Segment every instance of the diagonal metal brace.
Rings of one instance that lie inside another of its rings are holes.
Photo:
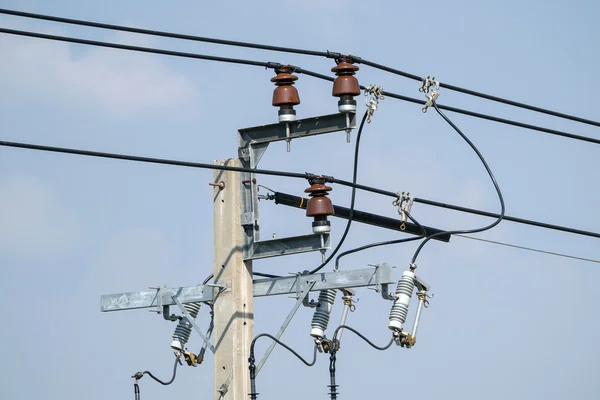
[[[278,340],[280,338],[293,318],[298,309],[308,295],[308,294],[317,281],[314,280],[310,280],[307,282],[302,281],[300,285],[301,287],[295,304],[275,336]],[[273,350],[277,342],[272,341],[270,345],[261,359],[256,368],[256,376],[258,374]]]
[[[204,342],[213,353],[215,352],[214,346],[210,340],[202,331],[195,321],[188,312],[177,296],[172,296],[173,301],[177,304],[181,311],[196,331],[200,336]]]

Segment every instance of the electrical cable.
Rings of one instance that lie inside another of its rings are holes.
[[[205,169],[222,170],[238,172],[244,172],[304,179],[309,179],[318,175],[308,173],[297,173],[282,171],[255,169],[227,166],[167,159],[145,157],[114,153],[101,152],[68,148],[4,141],[0,140],[0,146],[25,149],[103,158],[187,167]],[[596,238],[600,238],[600,233],[583,230],[505,215],[503,220],[558,231]],[[499,214],[416,197],[412,201],[432,206],[477,215],[494,218],[498,218]],[[390,197],[397,198],[397,193],[391,191],[352,182],[321,174],[328,182]]]
[[[0,28],[0,33],[11,34],[44,39],[111,48],[164,55],[220,62],[257,66],[276,70],[282,67],[282,64],[273,62],[266,62],[213,56],[194,53],[189,53],[160,49],[126,45],[53,35],[43,34],[34,32],[22,31],[10,29]],[[496,122],[564,137],[596,144],[600,144],[600,139],[596,139],[570,133],[505,119],[471,111],[449,106],[445,106],[440,104],[439,108],[449,111]],[[288,65],[292,69],[294,73],[300,73],[320,79],[332,82],[334,78],[298,67],[293,65]],[[425,101],[385,91],[381,91],[384,96],[418,104],[425,104]],[[361,85],[360,88],[364,90],[365,86]]]
[[[450,84],[440,82],[440,87],[465,94],[504,104],[512,106],[569,120],[594,126],[600,127],[600,122],[595,121],[575,116],[530,105],[475,91]],[[356,57],[355,62],[362,64],[384,71],[411,79],[417,81],[423,81],[422,77],[389,67]]]
[[[362,251],[370,248],[388,245],[404,243],[421,239],[427,235],[427,230],[415,219],[412,216],[408,211],[404,211],[408,217],[421,231],[421,235],[418,237],[398,239],[389,241],[378,242],[369,244],[352,249],[342,253],[337,256],[335,262],[335,271],[339,270],[339,262],[341,258],[347,255]]]
[[[327,386],[330,388],[330,399],[333,400],[337,399],[338,394],[337,389],[339,385],[336,384],[336,368],[337,354],[338,350],[336,340],[338,332],[342,329],[346,329],[354,333],[362,339],[372,347],[378,350],[382,351],[388,349],[392,345],[394,341],[394,336],[387,345],[383,346],[378,346],[372,342],[365,336],[355,329],[346,325],[341,325],[336,328],[332,337],[334,338],[331,346],[330,355],[330,364],[329,368],[330,374],[330,385]]]
[[[290,347],[278,339],[274,336],[267,333],[261,333],[254,338],[251,343],[250,348],[250,352],[248,361],[249,363],[249,368],[251,388],[250,397],[251,400],[256,400],[258,395],[256,391],[256,376],[255,353],[255,344],[258,339],[262,337],[267,337],[286,349],[294,355],[307,366],[311,367],[315,365],[317,358],[317,346],[315,343],[313,354],[313,360],[310,362],[306,360]]]
[[[501,206],[501,211],[499,217],[494,221],[492,223],[481,228],[462,230],[454,230],[448,231],[445,233],[456,234],[463,234],[483,232],[492,228],[499,224],[504,217],[505,211],[505,203],[500,188],[494,175],[482,154],[480,152],[470,139],[442,112],[438,107],[434,99],[432,104],[438,113],[469,145],[478,156],[485,168],[496,190]],[[432,234],[423,240],[416,250],[411,261],[411,264],[415,264],[418,256],[420,252],[427,242],[429,242],[434,235],[439,235],[439,233]]]
[[[277,63],[263,62],[251,60],[213,56],[195,53],[190,53],[161,49],[127,45],[76,38],[72,37],[60,36],[27,31],[16,30],[4,28],[0,28],[1,33],[58,41],[87,45],[147,53],[204,60],[247,65],[275,69],[281,67],[281,64]]]
[[[348,219],[345,229],[336,247],[326,260],[313,270],[308,273],[310,274],[314,274],[326,266],[337,253],[343,244],[348,234],[353,218],[356,193],[356,188],[352,187],[351,199],[350,203]],[[367,109],[364,114],[360,124],[356,138],[353,167],[353,173],[352,184],[355,185],[357,180],[358,164],[358,160],[360,141],[365,123],[369,113]]]
[[[527,247],[496,241],[464,235],[457,234],[455,236],[467,239],[473,240],[504,246],[523,250],[545,254],[555,256],[577,260],[591,262],[600,264],[600,260],[587,258],[576,256],[560,253],[552,252],[529,247]]]
[[[211,43],[221,45],[251,48],[262,50],[299,54],[337,59],[342,57],[342,53],[326,51],[318,51],[281,46],[277,46],[221,39],[154,30],[82,20],[4,9],[0,9],[0,14],[29,18],[96,28],[127,32],[161,37],[193,41]],[[440,83],[440,87],[465,94],[504,104],[577,122],[600,127],[600,122],[595,121],[530,105],[475,91],[446,83]],[[423,81],[422,77],[364,59],[360,57],[350,55],[349,58],[354,62],[417,81]]]
[[[352,249],[351,249],[340,254],[337,256],[335,264],[335,270],[339,270],[339,260],[343,257],[348,255],[375,247],[404,243],[423,239],[423,237],[412,237],[410,238],[396,239],[394,240],[379,242],[372,243]]]
[[[173,383],[176,377],[177,367],[180,362],[181,353],[178,353],[176,356],[173,368],[173,372],[172,376],[170,380],[165,382],[158,378],[149,371],[137,372],[131,377],[135,379],[135,383],[137,386],[137,381],[143,377],[143,375],[148,375],[154,380],[162,385],[169,385]],[[136,391],[139,396],[139,386]]]
[[[489,115],[449,106],[438,104],[438,108],[448,111],[495,122],[541,132],[563,137],[587,142],[596,144],[600,144],[600,139],[591,138],[566,132],[534,125],[506,119]],[[392,92],[382,91],[384,96],[416,104],[424,105],[427,101],[393,93]]]
[[[137,28],[126,26],[103,23],[39,14],[25,12],[5,9],[0,9],[0,14],[12,15],[21,17],[76,25],[104,29],[134,33],[169,38],[193,41],[211,43],[222,45],[252,48],[263,50],[318,56],[327,57],[330,52],[324,52],[267,45],[213,38],[162,31]]]
[[[349,326],[345,325],[341,325],[336,328],[332,337],[337,337],[338,331],[342,329],[346,329],[352,332],[362,339],[372,347],[377,350],[382,351],[387,350],[392,345],[394,341],[394,337],[393,336],[389,343],[383,346],[379,346],[375,344],[371,341],[365,336],[361,333],[355,329]],[[332,347],[335,348],[335,346]]]

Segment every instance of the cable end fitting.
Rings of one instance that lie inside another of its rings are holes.
[[[338,52],[332,52],[327,50],[326,53],[327,53],[326,57],[332,59],[338,59],[342,57],[342,54]]]

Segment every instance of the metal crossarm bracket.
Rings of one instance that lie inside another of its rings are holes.
[[[342,131],[349,131],[356,127],[356,113],[338,113],[293,121],[287,123],[278,123],[262,126],[238,129],[238,154],[243,167],[255,169],[266,151],[269,143]],[[241,223],[244,228],[243,245],[243,258],[247,260],[321,250],[321,245],[316,246],[312,245],[312,235],[275,239],[260,243],[258,195],[258,188],[255,174],[246,172],[241,174],[242,185],[241,189],[242,205],[241,213],[242,217]]]
[[[240,138],[247,143],[257,144],[268,143],[285,140],[330,133],[356,128],[356,114],[351,112],[349,121],[345,112],[321,116],[303,119],[289,122],[289,137],[286,131],[286,123],[278,123],[254,127],[239,129]]]
[[[275,336],[279,340],[284,332],[294,316],[300,306],[316,282],[317,281],[311,280],[306,281],[304,280],[299,281],[300,285],[300,292],[298,293],[297,300],[292,309],[286,318],[279,330]],[[265,353],[258,364],[256,368],[256,376],[258,374],[273,350],[277,342],[272,341]]]
[[[253,242],[252,251],[244,256],[244,260],[250,260],[294,254],[313,251],[318,251],[324,248],[330,248],[330,235],[325,234],[322,242],[322,235],[313,234],[298,236]]]
[[[212,302],[214,299],[214,291],[213,287],[206,285],[200,285],[196,286],[175,288],[162,288],[158,290],[112,294],[101,296],[101,311],[104,312],[156,307],[160,304],[162,306],[168,306],[177,304],[171,296],[177,295],[182,304],[198,302]]]
[[[206,344],[209,349],[210,349],[214,354],[215,350],[214,346],[208,337],[204,334],[200,328],[196,323],[194,318],[191,317],[191,316],[185,308],[183,304],[176,295],[172,297],[174,302],[178,305],[181,311],[198,334]]]
[[[275,278],[270,278],[255,280],[253,284],[253,293],[255,297],[290,294],[295,295],[299,281],[309,282],[316,281],[309,291],[317,291],[329,289],[339,289],[359,287],[375,286],[378,282],[381,286],[395,283],[392,277],[392,267],[387,264],[383,264],[374,268],[352,270]],[[101,311],[105,312],[156,307],[157,303],[157,291],[151,291],[135,292],[105,295],[101,296]],[[166,289],[162,289],[158,292],[162,297],[162,305],[175,305],[179,303],[172,298],[175,294],[181,304],[200,302],[213,302],[213,288],[206,285]]]

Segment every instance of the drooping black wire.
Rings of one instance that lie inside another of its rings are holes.
[[[267,333],[261,333],[255,337],[251,343],[250,348],[250,356],[254,358],[255,352],[255,344],[258,339],[262,337],[266,337],[272,340],[289,351],[307,366],[310,367],[316,364],[316,346],[315,351],[313,355],[313,360],[309,362],[303,358],[300,354],[290,347],[272,335]]]
[[[282,67],[281,63],[267,62],[221,57],[192,53],[179,52],[175,51],[143,47],[126,45],[75,38],[24,31],[0,28],[0,33],[4,33],[39,38],[88,45],[112,48],[180,57],[213,61],[249,65],[263,67],[275,70]],[[519,127],[592,143],[600,144],[600,139],[596,139],[570,133],[523,123],[461,109],[440,104],[439,108],[445,110],[483,119]],[[300,73],[333,82],[334,78],[301,68],[301,67],[290,65],[295,73]],[[383,91],[382,94],[389,97],[423,105],[425,101],[397,94],[391,92]],[[361,85],[360,88],[364,90],[366,88]]]
[[[297,173],[273,170],[251,169],[236,167],[167,159],[144,157],[114,153],[101,152],[67,148],[6,141],[0,141],[0,146],[77,155],[159,164],[205,169],[222,170],[238,172],[249,172],[259,174],[289,177],[294,178],[309,179],[318,175],[308,173]],[[503,220],[528,225],[585,236],[600,238],[600,233],[582,230],[505,215]],[[498,218],[499,214],[489,212],[416,197],[412,201],[441,208],[494,218]],[[321,174],[329,182],[390,197],[397,198],[397,193],[391,191],[352,182]]]
[[[250,348],[250,352],[248,361],[249,363],[249,372],[251,388],[250,395],[250,400],[256,400],[259,393],[256,392],[256,377],[255,352],[254,350],[256,341],[262,337],[268,337],[276,343],[288,350],[307,366],[311,367],[316,363],[317,355],[317,346],[315,343],[313,354],[313,359],[310,363],[306,360],[290,347],[275,337],[267,333],[263,333],[256,336],[251,343]]]
[[[346,329],[352,332],[358,336],[362,339],[372,347],[376,349],[381,351],[386,350],[392,345],[394,341],[394,337],[393,336],[389,343],[383,346],[379,346],[375,344],[371,341],[365,336],[357,330],[356,329],[346,325],[339,325],[335,330],[333,336],[331,337],[336,338],[338,333],[341,329]],[[336,346],[332,346],[332,348],[336,349]]]
[[[355,329],[346,325],[339,325],[335,330],[333,334],[334,342],[331,347],[330,354],[330,364],[329,368],[330,376],[330,385],[328,385],[330,390],[329,394],[331,400],[336,400],[339,393],[337,389],[339,385],[336,384],[336,365],[338,348],[337,343],[335,343],[338,336],[338,332],[342,329],[346,329],[354,333],[362,339],[372,347],[378,350],[382,351],[388,349],[392,345],[394,341],[394,336],[387,345],[381,346],[376,345],[365,336]]]
[[[326,266],[337,253],[343,244],[348,234],[352,222],[354,211],[356,192],[356,190],[353,186],[351,196],[351,200],[349,210],[348,220],[344,231],[337,245],[333,251],[323,263],[308,273],[314,274]],[[358,160],[360,145],[360,141],[365,123],[368,116],[368,109],[364,114],[360,124],[356,139],[354,156],[353,167],[353,175],[352,182],[354,186],[357,180],[358,164]]]
[[[435,101],[432,101],[433,106],[438,113],[469,145],[478,156],[485,168],[495,188],[500,202],[501,208],[500,214],[496,220],[490,224],[480,228],[463,230],[453,230],[444,232],[447,234],[464,234],[481,232],[492,228],[499,224],[504,217],[505,211],[505,205],[502,193],[495,177],[485,159],[478,149],[464,133],[439,109]],[[423,240],[414,253],[411,263],[414,264],[420,252],[426,243],[436,236],[442,233],[438,232],[429,236]]]
[[[136,381],[140,379],[145,375],[149,376],[154,380],[162,385],[168,385],[172,384],[176,377],[177,367],[180,362],[181,353],[180,353],[176,356],[173,368],[173,373],[171,379],[168,381],[162,381],[162,380],[158,378],[149,371],[138,372],[132,376]],[[139,392],[139,387],[138,390]]]
[[[408,217],[421,231],[421,235],[417,237],[398,239],[388,241],[378,242],[372,243],[355,248],[344,252],[340,254],[336,257],[335,264],[335,270],[339,270],[339,263],[340,259],[347,255],[362,251],[370,248],[389,245],[404,243],[419,240],[426,236],[427,232],[425,228],[415,219],[414,219],[410,213],[405,211],[405,212]]]
[[[162,31],[146,29],[67,18],[5,9],[0,9],[0,14],[10,15],[69,24],[149,35],[170,38],[218,44],[222,45],[242,47],[264,50],[324,57],[335,59],[342,57],[342,53],[326,51],[318,51],[281,46],[275,46],[255,43],[236,41]],[[477,97],[557,117],[595,126],[600,127],[600,122],[595,121],[530,105],[475,91],[446,83],[440,83],[440,87]],[[369,66],[376,69],[408,78],[417,81],[423,81],[422,77],[358,57],[350,55],[350,59],[354,62]]]

